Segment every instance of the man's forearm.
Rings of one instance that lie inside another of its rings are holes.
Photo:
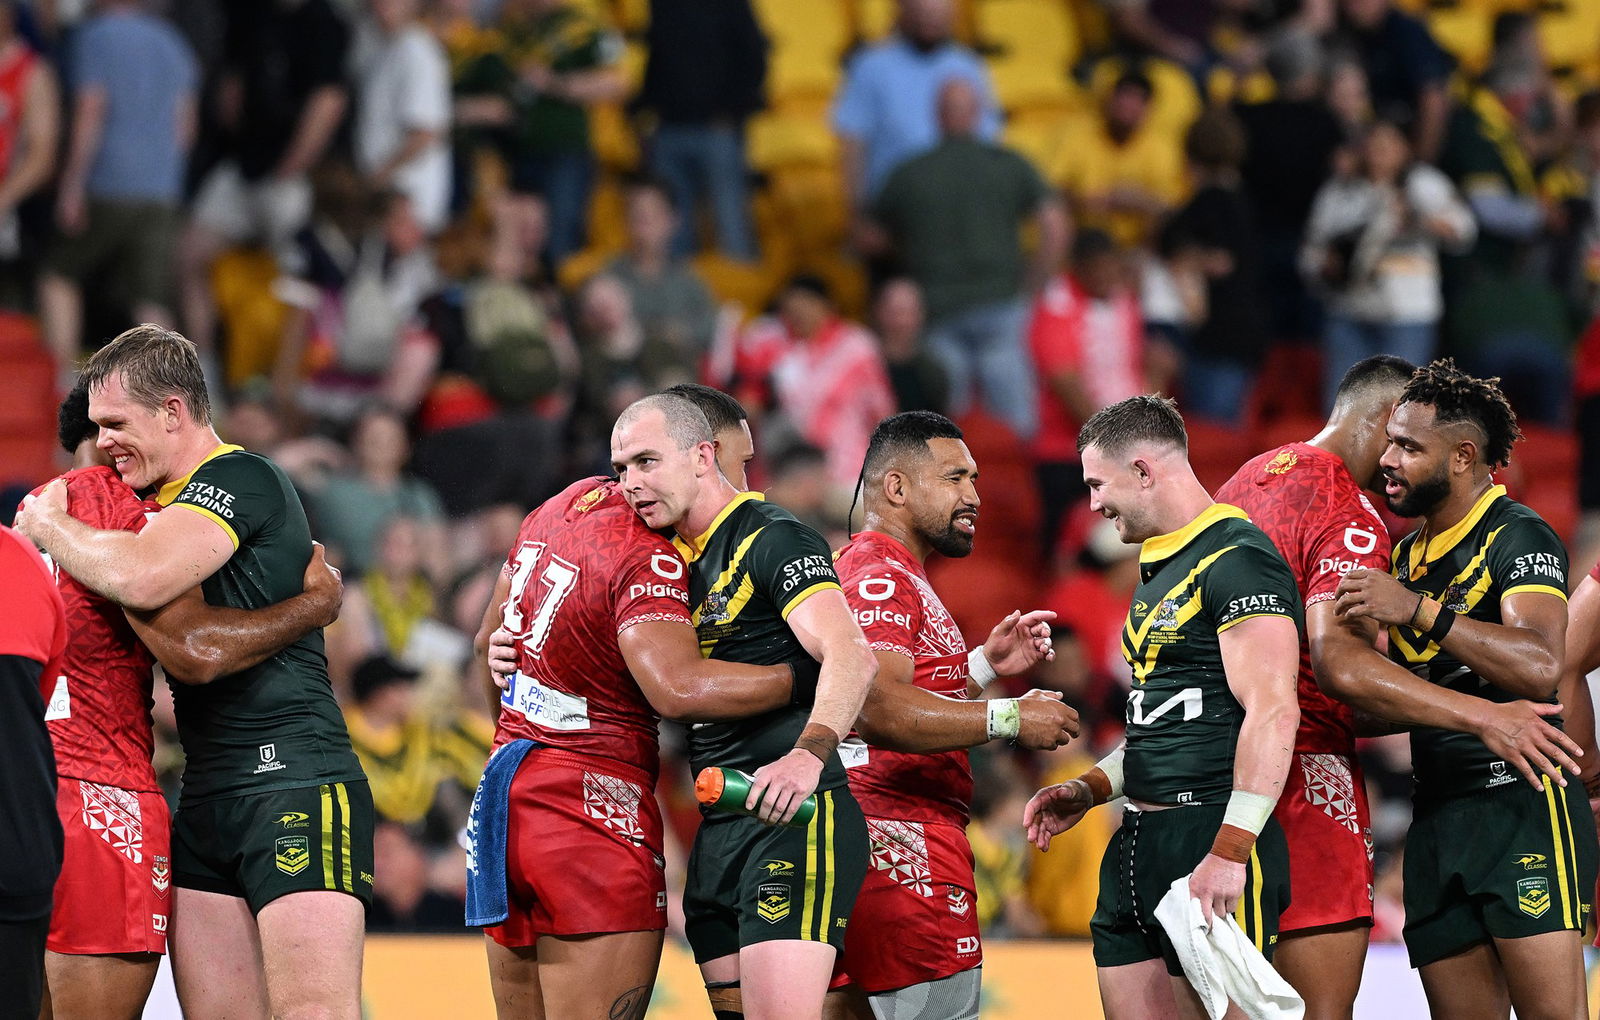
[[[931,754],[974,747],[989,740],[986,706],[984,701],[963,701],[942,696],[907,683],[879,678],[870,684],[856,726],[862,736],[868,743],[898,752]]]
[[[1553,696],[1560,681],[1561,647],[1558,642],[1554,651],[1539,633],[1529,628],[1493,624],[1458,614],[1441,647],[1484,680],[1515,696],[1537,701],[1547,700]]]
[[[854,726],[878,669],[877,660],[863,642],[852,641],[827,648],[824,654],[814,707],[807,722],[828,727],[842,739]]]
[[[129,610],[126,615],[138,635],[173,678],[188,684],[202,684],[249,669],[275,655],[325,623],[330,611],[325,597],[306,592],[258,610],[209,606],[197,591],[152,612]]]
[[[30,534],[63,570],[91,590],[123,606],[147,610],[156,609],[170,601],[177,592],[158,599],[152,589],[149,570],[154,565],[141,562],[138,537],[134,532],[98,530],[70,517],[63,516],[33,523]],[[204,578],[196,577],[188,587],[196,585]]]
[[[1329,679],[1320,685],[1336,698],[1370,717],[1403,727],[1426,726],[1458,732],[1471,733],[1476,731],[1474,710],[1482,699],[1425,681],[1370,648],[1363,652],[1341,655],[1330,671],[1318,671]]]
[[[1235,760],[1233,789],[1267,797],[1275,801],[1281,794],[1292,758],[1298,719],[1297,702],[1276,700],[1247,711],[1239,732]]]

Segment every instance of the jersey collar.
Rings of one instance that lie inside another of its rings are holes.
[[[694,563],[703,553],[711,537],[721,524],[739,507],[750,501],[764,501],[764,494],[757,491],[747,491],[739,494],[720,511],[706,530],[700,535],[686,539],[681,536],[675,536],[672,541],[688,563]]]
[[[244,450],[241,446],[223,443],[219,445],[210,452],[184,476],[162,486],[155,497],[157,502],[165,507],[171,504],[181,493],[196,472],[206,463],[225,454]]]
[[[1248,514],[1238,507],[1224,503],[1213,503],[1189,523],[1176,531],[1153,537],[1144,541],[1140,551],[1140,564],[1160,562],[1173,556],[1215,523],[1231,518],[1248,520]]]
[[[1496,484],[1490,487],[1479,499],[1464,518],[1442,533],[1425,539],[1419,532],[1409,551],[1409,576],[1414,579],[1426,575],[1428,564],[1436,561],[1450,551],[1476,526],[1492,504],[1507,493],[1505,486]]]

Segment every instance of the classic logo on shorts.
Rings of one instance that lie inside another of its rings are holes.
[[[1296,466],[1299,458],[1295,452],[1287,450],[1281,450],[1265,468],[1266,473],[1280,476],[1286,474]]]
[[[791,887],[785,883],[767,883],[759,885],[756,905],[758,916],[770,924],[777,924],[791,913]]]
[[[1533,853],[1525,853],[1513,859],[1527,871],[1542,870],[1547,868],[1547,857],[1541,854]]]
[[[278,837],[275,843],[275,863],[278,870],[284,874],[292,876],[304,871],[309,863],[308,838],[303,836]]]
[[[958,917],[965,917],[971,910],[971,899],[966,890],[952,884],[947,886],[949,908],[952,914]]]
[[[287,767],[277,756],[275,743],[268,744],[259,746],[260,763],[254,771],[255,775],[281,770]]]
[[[759,868],[767,872],[768,877],[788,876],[793,874],[794,866],[791,862],[775,859],[769,859],[761,862]]]
[[[286,829],[305,828],[309,826],[309,816],[301,812],[284,812],[273,820]]]
[[[1529,916],[1537,918],[1549,910],[1551,903],[1547,879],[1542,877],[1520,879],[1517,883],[1517,902],[1520,910]]]
[[[168,891],[170,884],[170,869],[168,858],[164,856],[152,855],[152,886],[158,895],[165,895]]]

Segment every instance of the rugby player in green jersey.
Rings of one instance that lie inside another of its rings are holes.
[[[181,1002],[187,1014],[357,1018],[365,905],[371,900],[372,801],[328,679],[320,629],[315,630],[253,668],[203,684],[175,686],[175,710],[187,761],[172,840],[173,919],[168,939]],[[199,584],[208,604],[254,610],[300,593],[313,545],[303,508],[288,478],[267,459],[221,443],[212,427],[208,395],[194,345],[172,331],[145,324],[123,333],[92,358],[83,375],[100,440],[122,480],[168,507],[139,532],[95,530],[67,516],[62,483],[48,485],[25,514],[29,536],[83,585],[132,610],[158,610]]]
[[[1407,386],[1387,425],[1388,444],[1380,461],[1388,506],[1400,516],[1422,518],[1422,527],[1395,546],[1392,575],[1368,569],[1351,570],[1341,583],[1335,609],[1342,618],[1387,627],[1390,656],[1430,682],[1494,703],[1523,699],[1553,703],[1561,677],[1567,622],[1567,555],[1559,537],[1536,513],[1509,498],[1492,473],[1507,464],[1521,431],[1497,381],[1470,378],[1446,358],[1417,371]],[[1596,831],[1581,785],[1543,778],[1538,789],[1528,789],[1504,759],[1471,734],[1420,726],[1412,731],[1414,810],[1405,852],[1405,939],[1413,966],[1418,966],[1434,1018],[1506,1017],[1586,1017],[1582,938],[1596,877]]]
[[[1288,859],[1283,832],[1271,815],[1289,768],[1299,716],[1297,694],[1301,607],[1291,570],[1268,538],[1235,507],[1213,502],[1188,463],[1185,426],[1172,400],[1138,395],[1092,415],[1079,434],[1079,446],[1092,509],[1113,521],[1123,542],[1141,544],[1140,577],[1124,632],[1123,650],[1132,670],[1125,743],[1082,777],[1041,790],[1028,802],[1023,821],[1029,839],[1042,850],[1095,805],[1126,795],[1129,805],[1102,862],[1097,907],[1091,927],[1101,997],[1109,1020],[1206,1016],[1154,911],[1171,884],[1184,876],[1207,921],[1231,912],[1258,950],[1271,956],[1279,912],[1288,902]]]
[[[645,398],[625,410],[612,431],[612,458],[624,496],[648,526],[676,530],[678,547],[691,567],[691,607],[704,655],[756,664],[777,663],[808,652],[822,663],[814,707],[785,709],[737,722],[698,725],[690,733],[691,767],[731,766],[755,773],[748,805],[760,818],[709,814],[702,822],[691,855],[685,905],[688,934],[718,1018],[820,1018],[826,988],[867,863],[865,820],[846,783],[836,746],[851,729],[878,667],[843,595],[822,537],[755,493],[740,493],[719,469],[707,419],[685,398],[665,394]],[[805,828],[771,827],[788,821],[814,791],[819,807]]]

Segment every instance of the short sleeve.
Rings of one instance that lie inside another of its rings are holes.
[[[765,526],[748,554],[751,566],[750,575],[757,591],[765,595],[786,619],[792,611],[813,594],[826,589],[842,589],[828,547],[818,532],[797,521],[780,519]]]
[[[1500,589],[1499,596],[1501,600],[1522,592],[1540,592],[1553,595],[1565,601],[1567,597],[1567,557],[1564,545],[1544,521],[1531,517],[1507,523],[1493,536],[1485,555],[1490,576]]]
[[[72,47],[69,68],[69,80],[73,89],[80,90],[87,86],[107,87],[109,83],[108,69],[114,66],[114,53],[111,46],[111,39],[98,23],[92,22],[85,26],[78,39]]]
[[[223,528],[236,549],[282,517],[286,502],[283,486],[274,470],[260,458],[241,453],[233,453],[220,456],[201,465],[169,506],[201,514]]]
[[[680,622],[687,626],[692,625],[689,604],[687,569],[682,558],[670,544],[663,542],[635,546],[613,580],[613,600],[616,632],[620,633],[637,624],[652,622]]]
[[[901,573],[876,563],[870,568],[846,573],[841,579],[846,599],[856,620],[874,651],[889,651],[914,660],[917,635],[921,630],[922,604],[918,593]]]
[[[1304,564],[1303,575],[1306,579],[1306,589],[1302,594],[1305,608],[1333,599],[1344,574],[1359,567],[1389,573],[1391,545],[1387,531],[1365,508],[1332,506],[1327,509],[1324,519],[1303,546]]]
[[[1021,216],[1029,215],[1037,211],[1051,195],[1051,191],[1041,175],[1032,163],[1024,157],[1009,150],[1004,150],[1012,160],[1017,181],[1019,205],[1018,211]]]
[[[1213,621],[1219,634],[1248,619],[1264,616],[1285,617],[1300,625],[1302,619],[1297,588],[1289,566],[1264,537],[1260,543],[1246,541],[1227,549],[1203,575],[1201,597],[1204,608]]]

